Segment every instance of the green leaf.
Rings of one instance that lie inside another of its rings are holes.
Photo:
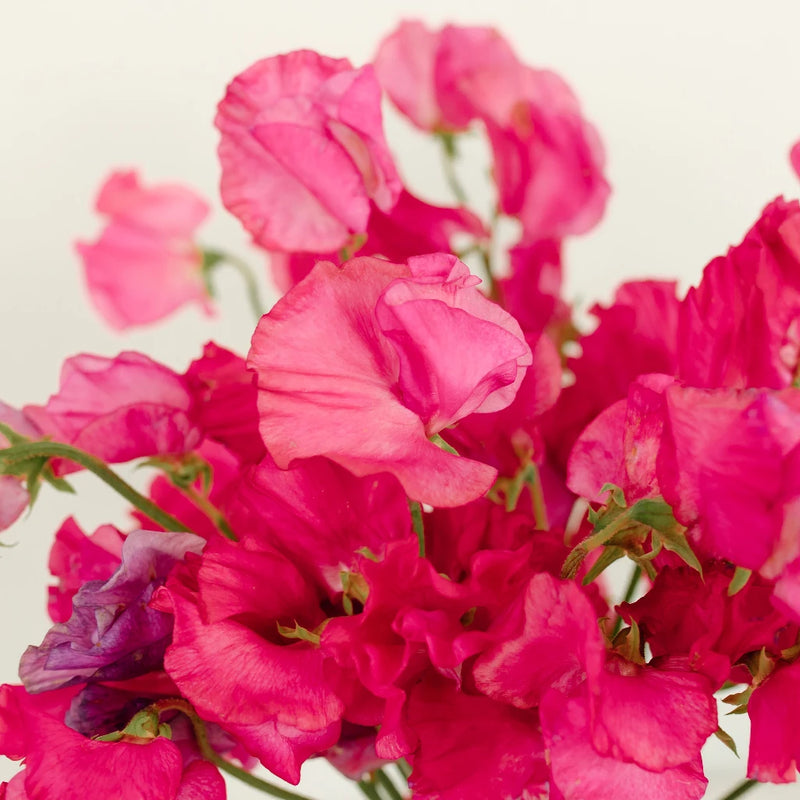
[[[735,743],[732,737],[719,726],[714,733],[717,738],[729,749],[736,755],[737,759],[739,756]]]
[[[752,570],[747,569],[737,566],[727,591],[727,596],[733,596],[743,589],[752,575]]]

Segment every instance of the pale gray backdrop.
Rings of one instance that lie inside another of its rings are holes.
[[[2,255],[0,398],[13,405],[43,401],[55,387],[61,360],[80,351],[112,355],[125,348],[139,349],[182,371],[209,338],[245,353],[252,326],[237,277],[226,276],[222,312],[211,322],[189,309],[150,329],[119,336],[106,328],[88,304],[71,242],[99,230],[90,207],[99,182],[113,166],[139,167],[146,181],[185,181],[214,199],[218,173],[212,117],[229,78],[258,58],[305,46],[361,64],[370,58],[380,37],[402,17],[420,16],[434,26],[447,21],[496,25],[530,64],[558,70],[571,83],[606,142],[613,193],[605,220],[593,234],[569,245],[569,295],[585,302],[608,297],[623,277],[678,276],[685,287],[697,279],[705,262],[741,237],[765,203],[778,194],[797,196],[800,185],[786,162],[789,145],[800,136],[800,65],[797,57],[800,2],[672,2],[548,0],[470,4],[460,0],[347,0],[294,3],[234,0],[30,0],[5,6],[0,45],[3,92],[0,144],[0,251]],[[114,496],[85,476],[75,477],[78,499],[45,492],[32,515],[2,536],[16,547],[0,551],[0,604],[3,626],[0,680],[14,681],[19,653],[48,627],[43,610],[46,552],[58,522],[72,512],[87,529],[105,521],[124,522]],[[412,187],[435,201],[449,201],[433,147],[393,118],[387,126],[403,175]],[[713,741],[707,748],[708,798],[718,797],[741,779],[746,765]],[[202,237],[262,264],[238,226],[218,206]],[[357,797],[357,793],[322,764],[309,764],[301,789],[320,800]],[[478,145],[469,148],[467,183],[480,192],[486,156]],[[753,791],[754,798],[797,797],[797,785]],[[257,792],[235,784],[231,798],[261,797]],[[746,754],[742,727],[726,720]],[[14,765],[0,764],[4,774],[13,774]]]

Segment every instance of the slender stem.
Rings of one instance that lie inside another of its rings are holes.
[[[358,787],[365,796],[371,800],[383,800],[372,782],[368,780],[361,780],[357,782]]]
[[[740,797],[760,782],[752,778],[744,781],[723,797],[721,800],[733,800],[736,798]]]
[[[457,156],[454,135],[452,134],[444,133],[439,135],[440,140],[443,148],[443,167],[446,181],[450,189],[460,205],[466,206],[468,202],[466,192],[461,184],[455,169],[455,163]]]
[[[409,500],[409,505],[412,521],[412,528],[418,539],[419,545],[419,553],[420,557],[424,558],[426,554],[424,531],[424,525],[421,504],[417,501],[413,501]]]
[[[197,491],[192,486],[182,488],[183,493],[208,517],[224,536],[232,541],[238,541],[238,537],[234,533],[221,511],[214,506],[207,497]]]
[[[491,255],[487,247],[480,247],[479,251],[484,269],[486,273],[489,286],[489,298],[499,303],[500,301],[500,288],[492,268]]]
[[[203,249],[205,269],[207,275],[213,267],[221,263],[226,263],[235,269],[240,275],[244,281],[247,296],[252,312],[258,322],[265,312],[260,296],[258,285],[253,272],[249,265],[243,260],[236,256],[227,252],[211,249]]]
[[[530,466],[526,481],[530,489],[535,521],[537,529],[547,531],[550,527],[540,474],[537,465],[533,463]]]
[[[395,786],[388,774],[382,769],[378,769],[375,773],[375,779],[382,785],[390,799],[391,800],[404,800],[403,796]]]
[[[642,574],[642,569],[640,565],[635,565],[628,582],[625,593],[621,602],[624,603],[630,602],[633,597]],[[615,623],[612,638],[619,632],[623,623],[622,615],[618,615]]]
[[[407,782],[410,777],[412,773],[412,769],[408,762],[405,758],[401,758],[395,762],[398,769]]]
[[[184,714],[189,720],[192,726],[199,749],[203,758],[214,764],[223,771],[265,793],[284,800],[312,800],[308,797],[276,786],[261,779],[225,760],[214,750],[209,741],[207,732],[203,721],[189,702],[181,698],[170,698],[154,702],[149,708],[159,713],[170,710],[176,710]]]
[[[15,445],[0,451],[0,463],[14,463],[37,457],[62,458],[73,462],[93,473],[144,514],[167,531],[190,531],[185,525],[140,493],[113,471],[102,461],[86,452],[67,444],[48,441],[39,441]]]

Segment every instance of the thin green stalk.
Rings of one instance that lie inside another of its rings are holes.
[[[455,169],[455,163],[457,156],[454,135],[449,133],[442,133],[438,135],[442,144],[443,152],[443,166],[445,178],[448,185],[453,194],[460,205],[465,206],[468,204],[468,199],[465,191],[459,180],[458,176]]]
[[[550,527],[540,474],[537,465],[532,463],[529,467],[528,477],[526,478],[531,494],[535,522],[537,529],[547,531]]]
[[[375,780],[382,785],[390,800],[404,800],[403,796],[395,786],[390,778],[382,768],[375,771]]]
[[[642,569],[640,565],[635,565],[628,582],[625,593],[621,602],[624,603],[630,602],[633,597],[642,574]],[[613,631],[612,638],[621,630],[623,622],[622,616],[618,614]]]
[[[743,795],[760,782],[752,778],[744,781],[730,792],[724,796],[721,800],[733,800]]]
[[[159,713],[170,710],[176,710],[184,714],[189,720],[195,735],[199,750],[204,759],[211,762],[221,770],[235,777],[245,783],[265,793],[283,800],[312,800],[309,797],[281,788],[259,778],[227,761],[218,754],[210,744],[204,722],[189,702],[181,698],[171,698],[154,702],[147,710],[151,709]]]
[[[426,554],[424,531],[424,525],[421,505],[419,502],[409,500],[409,505],[412,521],[412,528],[418,539],[419,545],[419,555],[424,558]]]
[[[394,763],[406,781],[410,778],[412,771],[411,767],[408,762],[405,758],[401,758]]]
[[[223,514],[202,494],[190,486],[181,489],[186,496],[206,515],[225,537],[232,541],[238,541],[238,537],[235,535]]]
[[[486,273],[489,287],[489,298],[499,303],[501,298],[500,293],[500,288],[492,268],[491,255],[487,247],[480,247],[479,251],[484,269]]]
[[[265,309],[261,299],[257,281],[250,266],[243,260],[238,257],[223,251],[211,249],[203,249],[203,271],[208,285],[211,270],[221,263],[226,263],[235,269],[244,280],[246,293],[252,311],[257,321],[264,315]]]
[[[41,457],[52,458],[62,458],[73,462],[93,473],[144,514],[167,531],[190,531],[185,525],[140,493],[113,471],[102,461],[86,452],[67,444],[49,441],[39,441],[15,445],[0,451],[0,465],[4,462],[8,464],[21,462],[29,459]]]
[[[368,780],[361,780],[357,782],[358,787],[365,796],[371,800],[383,800],[372,782]]]

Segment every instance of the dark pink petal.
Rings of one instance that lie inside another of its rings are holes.
[[[57,532],[50,553],[48,565],[50,573],[58,579],[58,585],[49,587],[48,610],[52,620],[58,623],[67,621],[72,614],[72,598],[84,583],[91,580],[107,581],[121,563],[123,536],[116,528],[110,525],[101,526],[90,536],[86,535],[71,516],[61,526]]]
[[[797,771],[800,764],[800,729],[797,724],[797,718],[800,711],[800,660],[790,665],[778,667],[752,694],[748,703],[748,711],[751,722],[751,735],[747,774],[749,778],[776,783],[794,782],[797,778]]]
[[[488,696],[519,708],[532,708],[538,705],[543,694],[552,687],[566,692],[589,676],[596,679],[601,673],[605,657],[605,647],[597,620],[597,616],[589,601],[576,585],[558,581],[546,573],[533,576],[515,604],[509,605],[488,630],[497,643],[478,657],[472,670],[476,688]]]
[[[536,712],[523,712],[480,696],[471,696],[458,692],[452,684],[440,679],[418,684],[410,694],[408,709],[409,724],[419,738],[419,746],[412,758],[413,770],[410,782],[414,795],[422,800],[484,800],[488,798],[523,797],[527,788],[541,790],[547,779],[547,769]]]
[[[226,790],[225,783],[218,769],[208,761],[199,759],[190,763],[184,770],[181,777],[181,782],[175,800],[226,800]]]
[[[324,730],[340,719],[342,704],[323,679],[321,654],[304,643],[285,646],[273,644],[240,622],[229,619],[207,624],[201,618],[197,598],[174,578],[157,598],[158,608],[172,608],[176,618],[173,643],[166,651],[165,668],[184,694],[205,717],[222,725],[255,725],[271,721],[309,732]],[[274,622],[270,634],[276,633]]]
[[[608,753],[600,753],[592,745],[590,701],[585,692],[566,698],[555,690],[546,696],[540,709],[542,729],[549,759],[553,785],[565,800],[664,800],[699,800],[704,794],[707,782],[704,776],[699,751],[686,763],[656,771],[645,769],[635,762],[619,759]]]
[[[659,772],[695,762],[704,743],[717,727],[717,712],[711,686],[704,676],[684,671],[665,671],[612,660],[597,682],[593,699],[592,741],[598,753],[633,762],[644,768]]]
[[[335,594],[341,593],[341,571],[355,571],[360,558],[356,552],[365,546],[378,557],[382,556],[388,542],[406,538],[410,535],[411,523],[405,492],[394,477],[387,475],[358,477],[333,462],[323,458],[296,460],[290,469],[280,470],[268,456],[242,476],[231,504],[229,514],[234,528],[247,532],[247,537],[261,547],[268,544],[286,555],[298,568]],[[339,502],[331,503],[331,497],[339,498]]]
[[[195,424],[203,431],[204,435],[226,446],[244,463],[257,463],[265,455],[265,449],[258,433],[257,395],[254,375],[246,370],[245,359],[209,341],[205,346],[202,356],[191,363],[185,375],[186,383],[193,400],[190,415]]]

